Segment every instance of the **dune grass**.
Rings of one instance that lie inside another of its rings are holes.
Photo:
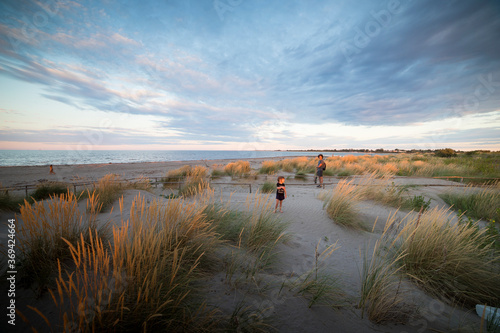
[[[402,281],[408,279],[439,299],[447,299],[450,304],[472,308],[477,304],[486,304],[498,307],[500,303],[500,257],[493,247],[493,241],[486,231],[471,225],[451,222],[451,212],[443,208],[437,208],[417,214],[412,212],[402,219],[396,219],[396,212],[388,217],[382,236],[376,243],[371,256],[365,252],[363,256],[363,265],[361,273],[362,282],[359,305],[363,312],[367,312],[369,319],[376,323],[391,322],[403,322],[407,319],[411,305],[405,303],[406,296]]]
[[[279,162],[271,161],[263,161],[260,170],[259,168],[259,173],[262,174],[266,174],[271,175],[277,173],[281,168],[281,166]]]
[[[209,331],[213,324],[214,312],[208,310],[202,302],[197,302],[193,282],[201,275],[200,264],[207,254],[218,242],[212,227],[205,219],[202,207],[197,207],[195,203],[188,204],[181,200],[169,200],[166,204],[155,200],[147,206],[143,197],[138,196],[134,200],[130,212],[130,219],[119,226],[113,228],[113,238],[109,250],[98,236],[94,236],[88,241],[81,240],[76,244],[69,243],[75,271],[65,271],[60,266],[56,290],[52,292],[54,302],[60,309],[65,331],[73,329],[84,331],[127,331],[132,332],[153,330],[198,331]]]
[[[9,211],[19,212],[20,208],[26,199],[21,196],[13,195],[11,195],[5,191],[4,191],[0,189],[0,210]]]
[[[248,161],[243,161],[239,160],[241,161],[232,162],[227,164],[224,168],[224,170],[229,176],[234,177],[246,177],[250,175],[252,171],[250,164]]]
[[[108,174],[104,176],[81,193],[80,198],[85,198],[89,197],[93,194],[95,195],[99,203],[100,211],[103,211],[109,208],[122,194],[124,189],[128,187],[122,180],[120,176],[113,174]]]
[[[324,200],[324,207],[329,217],[336,223],[342,226],[357,229],[366,230],[366,227],[363,225],[358,216],[359,213],[356,205],[362,197],[361,191],[353,184],[353,180],[349,181],[345,180],[341,180],[330,193],[325,193],[320,196],[320,199]]]
[[[190,169],[186,176],[184,182],[181,186],[179,190],[179,195],[186,197],[195,195],[199,192],[203,191],[206,189],[210,188],[210,184],[206,178],[208,174],[208,168],[201,166],[197,166]]]
[[[341,290],[337,277],[327,273],[324,269],[324,261],[332,255],[339,247],[336,243],[330,245],[320,252],[319,247],[321,240],[319,240],[315,248],[315,263],[313,267],[303,275],[298,277],[293,281],[289,285],[290,290],[302,296],[308,300],[308,307],[310,308],[315,305],[333,307],[339,307],[343,301],[344,295]]]
[[[358,305],[362,310],[362,318],[366,310],[369,319],[378,324],[386,322],[397,322],[404,321],[403,313],[401,306],[403,302],[404,296],[401,291],[401,274],[398,274],[402,267],[398,265],[402,257],[392,258],[388,258],[388,254],[384,249],[384,245],[379,239],[375,245],[371,257],[365,251],[363,254],[363,264],[361,272],[361,283],[360,300]]]
[[[186,177],[191,172],[192,168],[192,167],[188,165],[185,165],[181,167],[167,172],[164,178],[161,179],[162,182],[177,182]]]
[[[32,205],[26,201],[20,210],[20,227],[18,231],[21,269],[21,279],[25,285],[31,286],[41,293],[47,285],[48,286],[56,268],[57,259],[64,259],[69,257],[70,253],[63,238],[70,242],[75,242],[82,237],[85,241],[89,240],[91,233],[98,232],[101,237],[107,238],[108,230],[106,225],[99,227],[96,222],[97,214],[101,206],[96,193],[92,193],[87,200],[88,211],[84,214],[79,210],[77,197],[72,192],[52,197],[48,200],[42,201],[34,201]]]
[[[500,222],[500,183],[495,184],[476,190],[470,187],[464,192],[458,193],[449,192],[441,195],[440,196],[447,204],[452,205],[454,209],[462,211],[468,216],[476,219],[493,220]]]
[[[394,218],[388,222],[389,229],[401,230],[394,237],[386,232],[383,237],[387,240],[386,245],[394,254],[395,259],[403,269],[407,276],[430,293],[442,297],[446,297],[454,303],[469,306],[480,304],[500,305],[500,258],[493,248],[493,239],[486,233],[486,229],[478,229],[466,224],[452,223],[450,217],[452,213],[445,209],[436,208],[420,214],[410,214],[403,222],[397,222]]]

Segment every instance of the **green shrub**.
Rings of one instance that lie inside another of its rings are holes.
[[[441,157],[454,157],[458,154],[453,149],[449,148],[444,148],[446,149],[441,149],[436,151],[435,154],[436,156]]]
[[[37,201],[41,200],[46,199],[54,195],[66,194],[68,191],[67,185],[59,183],[46,183],[37,187],[35,191],[30,195],[30,197]]]
[[[271,193],[275,191],[276,189],[276,185],[273,183],[269,181],[267,181],[261,186],[260,191],[263,193]]]
[[[416,196],[416,195],[411,198],[408,198],[404,199],[401,207],[404,208],[417,211],[421,209],[424,211],[428,209],[430,207],[431,199],[427,201],[426,201],[424,196],[420,195]]]

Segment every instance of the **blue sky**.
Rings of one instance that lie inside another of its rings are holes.
[[[136,1],[3,0],[0,5],[0,149],[214,149],[218,150],[358,148],[438,149],[448,147],[465,150],[478,149],[500,150],[500,2],[493,0],[402,0],[260,1],[256,0]]]

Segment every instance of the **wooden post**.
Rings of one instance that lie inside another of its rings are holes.
[[[25,188],[25,196],[28,197],[28,185],[26,185]]]
[[[249,190],[251,194],[252,192],[251,183],[250,185],[249,183]]]

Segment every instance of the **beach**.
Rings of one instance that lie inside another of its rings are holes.
[[[479,327],[480,318],[469,310],[451,305],[447,302],[430,295],[408,281],[403,281],[401,287],[405,289],[404,307],[407,311],[398,321],[378,324],[371,322],[358,306],[361,281],[362,253],[371,250],[384,230],[385,222],[392,216],[401,219],[411,213],[368,200],[358,203],[359,217],[366,226],[368,230],[354,230],[337,225],[326,213],[320,194],[330,192],[343,179],[338,177],[325,177],[325,188],[319,188],[314,184],[312,174],[303,180],[294,178],[294,173],[280,172],[275,175],[264,175],[256,173],[264,161],[279,161],[287,157],[246,159],[255,173],[252,177],[240,178],[225,176],[212,180],[214,193],[234,209],[244,209],[245,204],[266,180],[275,183],[278,174],[286,177],[287,198],[283,202],[283,213],[276,213],[288,226],[289,239],[275,249],[277,258],[270,267],[258,272],[252,279],[229,283],[223,269],[205,277],[200,281],[207,305],[217,308],[223,315],[230,316],[239,305],[258,316],[256,318],[271,326],[263,331],[294,332],[412,332],[461,330],[467,332]],[[50,174],[47,166],[17,167],[0,167],[0,182],[3,187],[19,187],[50,181],[69,183],[94,182],[108,174],[116,174],[124,180],[134,181],[142,177],[152,180],[163,178],[168,171],[187,165],[208,167],[223,166],[235,161],[229,160],[204,160],[200,161],[79,165],[63,165],[54,167],[55,174]],[[293,288],[283,286],[306,274],[318,265],[318,253],[332,246],[337,249],[320,263],[322,270],[335,278],[341,292],[338,306],[313,305]],[[431,201],[430,208],[448,206],[437,194],[452,190],[462,190],[454,182],[437,179],[410,177],[393,177],[391,181],[399,185],[411,185],[410,194],[422,195]],[[148,190],[128,189],[123,192],[123,215],[117,202],[100,214],[99,221],[118,221],[129,218],[128,212],[134,199],[140,194],[148,203],[157,200],[166,200],[162,195],[167,195],[173,191],[159,186]],[[48,294],[36,300],[30,290],[19,291],[17,302],[25,315],[30,312],[25,305],[34,306],[56,322],[57,313]],[[43,332],[44,321],[35,315],[30,317],[32,325]],[[17,217],[15,213],[2,211],[0,215],[1,222]],[[3,225],[1,232],[3,246],[7,233]],[[268,198],[274,208],[274,192]],[[19,329],[28,327],[19,320]]]

